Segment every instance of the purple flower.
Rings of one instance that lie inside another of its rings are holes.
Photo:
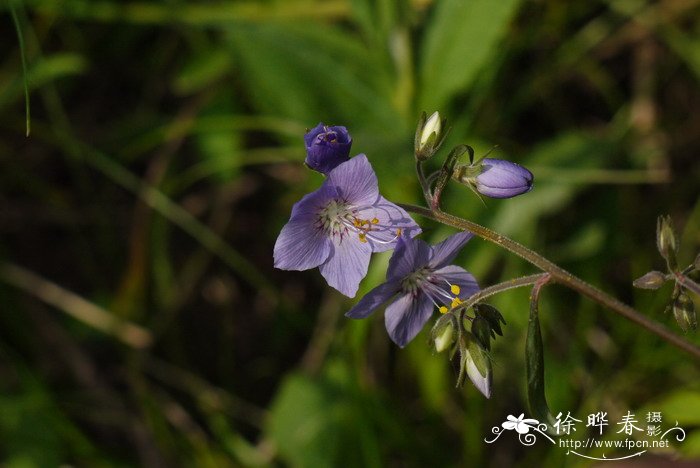
[[[360,282],[367,272],[371,252],[381,252],[393,248],[402,233],[410,237],[417,235],[420,231],[419,227],[403,209],[385,199],[379,194],[377,178],[365,155],[361,154],[333,169],[320,188],[304,197],[293,206],[290,220],[283,228],[274,246],[274,265],[278,268],[288,270],[304,270],[318,267],[329,285],[349,297],[354,297]]]
[[[384,303],[394,299],[387,307],[385,313],[385,326],[392,340],[402,348],[417,335],[428,320],[435,308],[444,313],[461,303],[463,299],[470,296],[479,290],[478,284],[472,275],[460,267],[450,264],[460,250],[474,235],[468,232],[461,232],[450,237],[435,246],[431,246],[420,240],[401,237],[391,258],[387,272],[387,281],[364,296],[345,316],[357,319],[366,318]]]
[[[341,163],[348,161],[352,140],[345,126],[326,126],[320,122],[315,128],[307,132],[304,138],[307,154],[305,162],[310,168],[324,174],[327,174]]]
[[[486,196],[493,198],[510,198],[527,192],[532,189],[534,175],[529,170],[515,163],[505,160],[485,158],[481,162],[481,172],[474,178],[473,183],[477,191]]]

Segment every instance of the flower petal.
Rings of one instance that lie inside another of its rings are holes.
[[[400,233],[408,237],[414,237],[420,233],[421,229],[406,211],[383,197],[380,196],[374,205],[362,208],[358,211],[357,215],[360,219],[371,220],[375,220],[376,224],[369,225],[372,229],[367,237],[373,252],[381,252],[389,250],[395,247]]]
[[[431,247],[420,239],[413,239],[401,236],[397,242],[396,247],[389,262],[387,273],[387,280],[401,280],[413,272],[427,265],[430,259],[431,252]]]
[[[327,182],[337,188],[341,197],[350,204],[357,206],[372,205],[376,203],[379,197],[377,177],[371,165],[364,154],[360,154],[339,165],[329,173]]]
[[[526,425],[527,424],[518,423],[515,428],[518,433],[521,434],[526,434],[529,432],[530,426]]]
[[[395,343],[402,348],[414,338],[421,330],[432,314],[434,306],[428,297],[424,294],[420,294],[416,297],[409,293],[400,297],[386,308],[385,315],[385,324],[388,334]]]
[[[273,255],[275,268],[287,270],[305,270],[316,267],[326,261],[331,252],[331,241],[323,231],[314,227],[312,218],[308,216],[298,216],[292,218],[282,229],[276,241]]]
[[[434,275],[446,280],[451,284],[459,286],[460,291],[458,296],[462,299],[466,299],[480,290],[480,289],[476,280],[473,276],[461,267],[454,265],[450,265],[435,271]],[[444,289],[449,291],[449,287]]]
[[[366,276],[371,254],[371,247],[366,243],[360,242],[358,238],[354,236],[347,236],[338,242],[333,242],[332,253],[325,263],[321,264],[319,268],[320,272],[324,277],[330,286],[336,289],[348,297],[354,297],[359,286],[360,281]]]
[[[329,184],[327,180],[326,180],[319,189],[304,196],[301,200],[294,204],[292,208],[290,220],[294,220],[297,216],[308,216],[315,215],[322,209],[332,200],[337,198],[337,188]]]
[[[400,283],[396,282],[386,282],[368,292],[350,311],[349,311],[344,315],[350,318],[358,319],[362,319],[367,317],[374,312],[377,308],[390,299],[397,293],[400,291]]]
[[[433,247],[433,255],[429,265],[434,268],[440,268],[451,263],[464,246],[473,236],[472,232],[464,231],[453,235]]]

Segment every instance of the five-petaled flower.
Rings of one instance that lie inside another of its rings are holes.
[[[507,421],[502,423],[502,427],[507,430],[516,430],[520,434],[527,434],[532,427],[536,427],[539,423],[539,421],[535,419],[524,418],[524,413],[517,418],[511,415],[507,415]]]
[[[345,126],[327,126],[320,122],[316,127],[310,130],[305,134],[304,138],[307,154],[305,162],[309,168],[325,174],[327,174],[336,167],[344,162],[348,161],[352,143],[352,139]]]
[[[327,178],[319,189],[305,196],[293,206],[290,220],[283,228],[274,246],[274,263],[277,268],[288,270],[304,270],[318,267],[329,285],[349,297],[354,297],[360,282],[367,272],[371,252],[381,252],[393,248],[402,235],[412,237],[420,233],[420,228],[403,209],[385,199],[379,194],[377,177],[365,155],[361,154],[329,171]]]
[[[461,232],[450,237],[435,246],[431,246],[421,240],[401,237],[390,260],[385,283],[375,288],[362,298],[345,316],[361,320],[368,316],[384,303],[394,299],[385,312],[385,324],[389,335],[396,344],[403,347],[417,335],[428,320],[436,307],[440,312],[445,313],[479,290],[478,284],[472,275],[460,267],[450,264],[460,250],[474,234],[467,232]]]

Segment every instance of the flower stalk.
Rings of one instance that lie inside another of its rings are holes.
[[[414,213],[455,228],[468,231],[517,255],[550,275],[552,281],[574,290],[635,323],[669,343],[700,360],[700,348],[692,343],[673,333],[665,327],[649,319],[631,307],[572,274],[539,254],[511,239],[474,222],[451,215],[436,208],[432,209],[409,204],[398,204],[407,211]]]

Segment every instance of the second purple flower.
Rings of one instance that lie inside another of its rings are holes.
[[[443,314],[460,304],[463,300],[480,290],[474,277],[461,267],[450,264],[464,245],[470,240],[473,234],[468,232],[461,232],[434,246],[430,246],[421,240],[401,237],[391,258],[387,272],[387,281],[364,296],[346,315],[351,318],[360,319],[367,317],[383,304],[392,300],[385,310],[385,326],[392,340],[402,348],[417,335],[431,316],[436,307]]]

